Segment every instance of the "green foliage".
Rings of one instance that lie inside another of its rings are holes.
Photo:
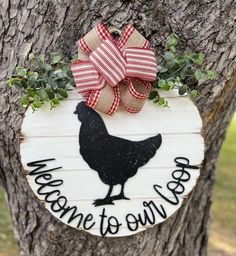
[[[56,53],[51,53],[48,61],[47,62],[43,56],[37,56],[33,53],[30,53],[28,57],[30,63],[29,68],[21,67],[16,67],[16,76],[11,77],[8,81],[9,86],[13,86],[23,91],[24,95],[21,99],[22,106],[27,107],[30,105],[34,111],[38,109],[43,106],[45,102],[49,102],[52,109],[61,103],[60,102],[68,97],[68,91],[72,90],[75,85],[73,77],[68,63],[62,59],[60,55]]]
[[[37,56],[33,53],[30,53],[28,57],[30,64],[29,68],[23,67],[16,67],[16,75],[12,77],[8,80],[8,84],[18,89],[22,90],[24,95],[21,99],[22,106],[27,107],[31,105],[32,109],[36,110],[43,106],[45,102],[49,102],[52,109],[61,103],[60,102],[68,97],[68,91],[72,90],[75,84],[69,65],[58,53],[51,53],[48,61],[47,62],[43,56]],[[178,53],[177,49],[179,44],[179,37],[175,34],[173,34],[168,37],[165,47],[165,52],[163,58],[161,67],[157,75],[158,79],[153,85],[153,87],[149,97],[153,102],[163,106],[168,106],[167,100],[160,96],[158,92],[161,89],[167,91],[174,89],[177,89],[180,95],[189,95],[193,98],[197,98],[200,93],[196,90],[191,90],[189,86],[191,84],[203,83],[207,80],[217,79],[217,73],[213,71],[200,69],[204,61],[204,53]],[[79,57],[76,55],[72,57],[72,63]]]
[[[168,106],[168,102],[159,95],[158,91],[161,89],[167,91],[174,89],[178,89],[178,93],[181,95],[189,94],[192,98],[196,98],[201,94],[196,90],[192,90],[189,88],[189,84],[193,84],[202,83],[208,80],[212,80],[217,78],[217,73],[213,71],[209,70],[205,70],[201,69],[201,65],[203,64],[204,60],[204,53],[177,53],[177,48],[179,44],[179,37],[175,34],[171,34],[167,39],[165,47],[165,52],[163,58],[161,67],[157,75],[158,79],[153,85],[152,91],[149,96],[149,99],[153,100],[154,103],[157,103],[162,106]]]

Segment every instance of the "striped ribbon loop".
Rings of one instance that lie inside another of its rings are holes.
[[[126,62],[121,52],[120,51],[110,39],[108,39],[103,43],[94,51],[92,53],[89,58],[91,62],[102,77],[113,87],[115,86],[121,81],[125,78],[126,64]]]
[[[157,65],[154,51],[151,49],[138,48],[134,47],[131,47],[124,50],[124,55],[126,59],[127,64],[126,65],[126,76],[129,77],[135,77],[148,81],[155,81],[156,79]]]
[[[72,64],[71,65],[71,71],[72,71],[75,82],[78,89],[78,92],[81,93],[85,92],[89,90],[97,90],[102,88],[100,84],[99,83],[99,76],[97,71],[92,64],[88,61],[77,61],[76,63]]]
[[[71,70],[74,77],[78,92],[85,96],[87,100],[87,105],[110,115],[114,114],[121,103],[128,112],[136,113],[141,110],[147,98],[152,86],[151,82],[156,80],[157,66],[154,51],[149,47],[150,43],[130,24],[124,29],[118,42],[117,43],[106,27],[101,23],[79,40],[78,47],[78,54],[79,58],[77,62],[71,65]]]

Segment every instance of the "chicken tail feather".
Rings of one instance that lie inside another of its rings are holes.
[[[151,143],[153,148],[155,151],[158,150],[162,143],[162,138],[161,134],[159,134],[155,136],[148,139]]]

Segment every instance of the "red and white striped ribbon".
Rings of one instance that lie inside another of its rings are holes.
[[[71,65],[71,69],[73,73],[79,92],[83,92],[87,90],[95,90],[103,88],[99,82],[99,75],[101,76],[113,87],[115,86],[126,77],[134,77],[142,79],[149,81],[155,81],[156,77],[156,72],[157,68],[155,56],[153,50],[149,49],[130,47],[124,50],[124,56],[120,51],[114,44],[111,40],[107,39],[103,44],[90,54],[90,61],[79,61],[76,63]]]
[[[126,59],[127,64],[126,65],[126,76],[129,77],[136,77],[149,81],[155,81],[156,79],[157,66],[154,51],[151,49],[138,48],[134,47],[131,48],[131,47],[124,50],[124,55]]]
[[[97,90],[102,88],[99,83],[99,75],[97,71],[94,67],[90,61],[77,61],[76,63],[72,64],[71,65],[71,70],[73,74],[74,79],[77,87],[78,88],[80,93],[85,92],[91,90]]]
[[[79,40],[78,46],[84,53],[88,54],[88,60],[79,60],[71,66],[72,73],[79,93],[86,94],[87,100],[87,105],[94,108],[111,115],[115,113],[121,101],[128,112],[135,113],[140,111],[151,89],[151,81],[156,81],[157,66],[154,51],[149,48],[149,42],[144,38],[134,29],[132,25],[128,25],[122,34],[120,40],[116,43],[109,31],[102,23],[97,25],[96,29],[91,31],[91,38],[88,39],[89,33],[84,37]],[[114,89],[105,89],[106,86],[110,86]],[[137,38],[141,40],[133,43]],[[122,90],[119,89],[122,85]]]
[[[94,51],[90,55],[90,61],[96,69],[101,76],[113,87],[117,85],[119,82],[125,78],[126,66],[126,62],[121,52],[120,51],[110,39],[106,39],[104,43],[103,43]]]

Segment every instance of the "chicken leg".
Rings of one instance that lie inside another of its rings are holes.
[[[121,191],[119,195],[112,196],[111,199],[114,200],[122,200],[120,199],[130,200],[130,198],[126,197],[124,194],[124,184],[122,184],[121,187]]]
[[[114,205],[113,201],[112,203],[113,200],[111,196],[112,191],[113,187],[113,185],[110,185],[108,192],[105,198],[101,199],[96,199],[93,204],[93,205],[97,206],[104,205]]]

